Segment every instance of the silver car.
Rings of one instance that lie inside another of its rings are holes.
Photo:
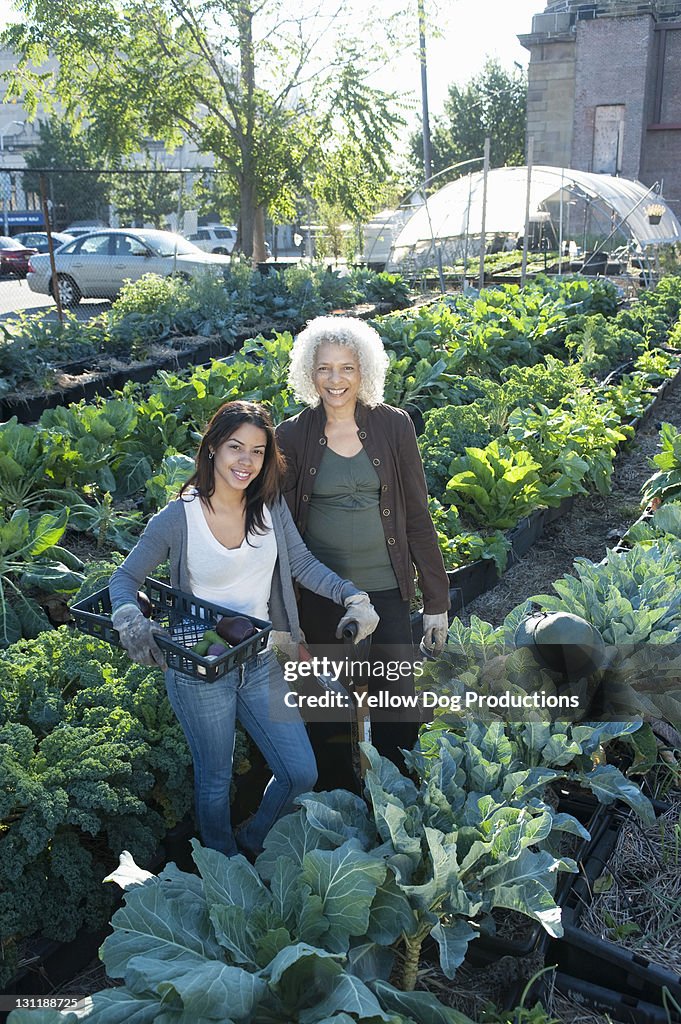
[[[84,298],[114,299],[126,281],[135,281],[149,272],[164,276],[174,275],[187,279],[209,271],[219,271],[231,264],[228,256],[204,253],[181,236],[167,231],[148,229],[106,229],[92,232],[62,246],[54,255],[56,271],[56,285],[62,307],[74,307]],[[30,257],[27,279],[30,290],[43,294],[55,295],[55,283],[52,278],[49,255],[41,254]]]

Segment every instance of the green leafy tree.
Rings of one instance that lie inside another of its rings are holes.
[[[178,191],[181,186],[180,175],[164,173],[158,162],[148,158],[141,164],[131,162],[112,179],[111,199],[117,208],[120,223],[126,225],[143,226],[150,223],[156,228],[163,228],[165,216],[178,208]]]
[[[138,149],[140,137],[160,138],[172,147],[188,137],[203,151],[213,153],[219,165],[231,174],[238,188],[242,249],[258,259],[264,258],[264,214],[293,215],[304,174],[313,173],[326,143],[340,132],[378,167],[386,159],[375,155],[389,152],[400,117],[389,95],[367,85],[368,76],[385,56],[378,42],[366,45],[368,11],[360,14],[347,3],[334,12],[291,13],[282,0],[106,0],[84,0],[73,6],[48,0],[18,0],[17,9],[25,21],[8,28],[3,39],[17,54],[17,64],[8,74],[10,95],[22,96],[29,113],[41,103],[61,104],[65,117],[77,125],[87,118],[102,157],[114,160]],[[56,71],[43,70],[49,52],[56,56]]]
[[[525,73],[518,69],[506,71],[497,60],[488,59],[482,70],[464,86],[450,84],[443,114],[435,118],[431,137],[433,175],[454,164],[483,155],[485,137],[491,138],[490,162],[493,167],[521,165],[525,162],[527,79]],[[423,159],[422,135],[418,133],[411,137],[411,161],[418,174],[422,175]]]
[[[59,168],[58,173],[47,173],[46,178],[47,193],[54,212],[55,226],[63,227],[72,220],[105,219],[108,211],[108,198],[109,178],[92,172],[102,164],[96,144],[86,129],[74,126],[63,120],[54,118],[40,122],[38,127],[40,142],[34,150],[26,155],[26,165],[29,170],[24,177],[24,187],[27,192],[40,193],[39,174],[31,169]]]

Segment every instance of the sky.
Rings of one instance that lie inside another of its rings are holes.
[[[438,25],[441,35],[438,39],[429,33],[426,42],[428,74],[429,107],[431,118],[441,112],[449,83],[462,85],[481,70],[487,56],[496,57],[506,69],[512,69],[515,62],[527,67],[529,53],[518,43],[517,34],[530,32],[532,16],[544,10],[545,0],[426,0],[427,15]],[[375,83],[382,88],[407,94],[412,99],[413,109],[408,118],[414,126],[420,113],[420,68],[414,53],[394,60]],[[9,21],[14,20],[10,0],[0,0],[0,29]],[[380,17],[382,0],[373,0],[374,8]],[[414,17],[415,48],[418,40],[418,23]],[[384,0],[392,9],[393,2]]]
[[[430,15],[439,24],[440,38],[426,37],[429,107],[431,116],[441,113],[449,84],[463,85],[482,69],[487,56],[496,57],[506,69],[512,69],[516,61],[526,69],[530,53],[520,45],[516,35],[530,32],[533,15],[542,12],[546,6],[544,0],[438,0],[439,12]],[[420,95],[421,83],[419,63],[411,57],[394,62],[382,86],[388,88],[411,90],[420,110]],[[418,26],[416,22],[414,31],[417,38]]]

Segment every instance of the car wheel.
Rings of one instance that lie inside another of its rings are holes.
[[[60,303],[63,308],[71,308],[78,305],[82,296],[74,280],[69,275],[57,275],[57,286],[59,294]],[[52,291],[53,299],[55,296],[54,282],[52,285]]]
[[[176,271],[168,276],[174,279],[178,280],[184,283],[189,283],[191,280],[191,275],[186,272],[182,271]]]
[[[221,246],[213,249],[212,252],[214,254],[227,255],[230,253],[229,252],[225,247]]]

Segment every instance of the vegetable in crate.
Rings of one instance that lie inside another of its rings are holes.
[[[153,617],[153,606],[148,596],[145,592],[140,590],[137,594],[136,598],[138,606],[145,619],[149,619]]]
[[[149,644],[153,627],[138,608],[135,596],[146,577],[169,558],[172,588],[240,613],[205,633],[206,655],[215,643],[225,653],[223,630],[229,639],[240,641],[253,626],[246,616],[261,620],[271,619],[276,628],[300,636],[292,578],[313,592],[348,607],[348,618],[361,620],[360,639],[373,631],[378,620],[367,596],[312,557],[294,528],[288,508],[280,497],[282,466],[269,416],[259,405],[241,401],[224,404],[209,423],[196,456],[196,469],[179,494],[152,518],[133,550],[112,576],[109,585],[114,620],[119,621],[122,641],[139,632]],[[273,655],[265,652],[233,668],[225,657],[214,666],[222,673],[212,683],[197,673],[193,678],[171,668],[166,675],[167,694],[193,749],[198,821],[204,845],[232,856],[241,850],[249,854],[257,852],[275,819],[292,809],[293,798],[315,786],[316,765],[299,712],[285,704],[289,688]],[[231,827],[229,799],[237,712],[275,773],[258,810],[236,841]],[[361,612],[351,605],[361,600]]]
[[[243,616],[225,616],[217,622],[216,631],[219,637],[231,646],[236,646],[245,640],[253,636],[258,631],[253,623],[247,618]]]

